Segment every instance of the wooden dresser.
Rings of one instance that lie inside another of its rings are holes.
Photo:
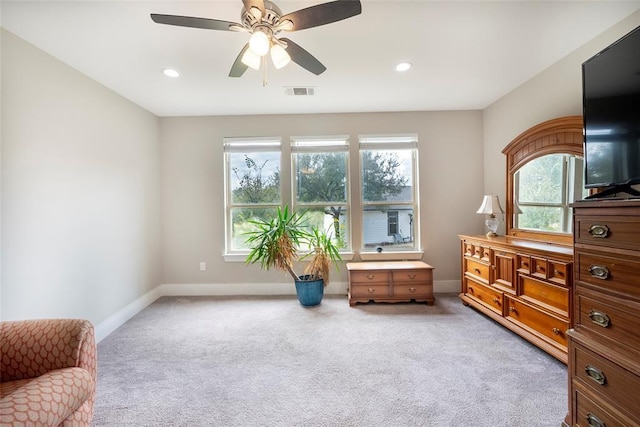
[[[574,328],[569,331],[569,414],[565,424],[587,427],[640,426],[640,199],[612,201],[582,201],[574,204],[575,303]]]
[[[567,337],[566,332],[570,326],[570,318],[573,250],[571,246],[547,243],[505,236],[494,237],[461,235],[462,265],[462,291],[459,296],[465,305],[469,305],[490,317],[565,363],[567,362]]]
[[[404,302],[414,300],[418,302],[425,302],[430,305],[434,304],[432,266],[420,261],[390,261],[388,262],[359,262],[347,263],[349,279],[349,290],[348,297],[350,306],[354,306],[358,302]]]

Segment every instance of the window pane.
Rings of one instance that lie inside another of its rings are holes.
[[[323,203],[332,202],[341,203],[345,203],[347,199],[346,172],[347,160],[347,152],[338,152],[336,153],[323,153],[295,154],[297,186],[296,191],[296,200],[300,203],[312,203],[316,202]]]
[[[524,229],[539,230],[555,232],[563,232],[562,220],[563,216],[563,208],[559,207],[522,206],[521,205],[522,214],[518,214],[518,227]]]
[[[343,249],[348,247],[348,223],[347,225],[348,213],[346,207],[342,206],[329,206],[322,208],[300,208],[300,212],[305,212],[306,223],[310,228],[314,226],[332,236],[332,240],[336,243],[339,249]]]
[[[248,249],[249,247],[244,243],[247,237],[245,233],[255,230],[255,226],[250,221],[259,219],[264,220],[269,220],[273,218],[277,215],[277,208],[231,208],[231,215],[232,230],[231,235],[231,249],[233,250]]]
[[[394,206],[366,206],[363,215],[363,227],[364,233],[363,240],[365,249],[374,250],[378,247],[382,247],[385,250],[408,250],[414,248],[414,231],[413,226],[414,212],[411,206],[405,206],[398,205]],[[389,220],[392,216],[395,220],[394,231],[390,226]]]
[[[413,201],[413,191],[412,150],[361,150],[362,179],[362,195],[363,201],[370,202],[409,202]]]
[[[554,154],[541,157],[529,162],[518,171],[519,177],[519,185],[518,194],[520,203],[562,203],[564,154]]]
[[[229,178],[231,193],[231,204],[239,204],[280,203],[280,152],[269,152],[235,153],[228,153],[229,159]]]

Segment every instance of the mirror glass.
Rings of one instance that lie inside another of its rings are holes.
[[[583,185],[583,158],[577,155],[562,153],[553,153],[534,158],[518,169],[513,175],[513,228],[527,230],[557,233],[572,233],[572,211],[569,205],[574,202],[583,199],[588,194]]]

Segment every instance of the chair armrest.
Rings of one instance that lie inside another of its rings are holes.
[[[52,370],[71,367],[80,367],[88,371],[94,381],[96,380],[96,346],[93,326],[89,321],[81,319],[38,319],[34,320],[10,321],[0,322],[0,378],[4,381],[8,381],[38,377]]]
[[[45,425],[54,426],[60,424],[83,404],[92,394],[95,387],[95,382],[88,371],[81,368],[73,367],[51,371],[28,382],[0,400],[0,425]]]

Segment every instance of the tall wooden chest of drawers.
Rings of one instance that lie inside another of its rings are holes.
[[[607,200],[578,202],[574,204],[574,274],[575,278],[574,301],[574,328],[569,331],[569,414],[565,423],[572,426],[591,427],[640,426],[640,199],[630,200]]]
[[[506,236],[491,237],[481,236],[461,236],[462,254],[462,291],[459,296],[465,305],[471,306],[518,334],[565,363],[567,362],[567,340],[566,331],[570,328],[571,299],[573,259],[571,245],[561,245]]]

